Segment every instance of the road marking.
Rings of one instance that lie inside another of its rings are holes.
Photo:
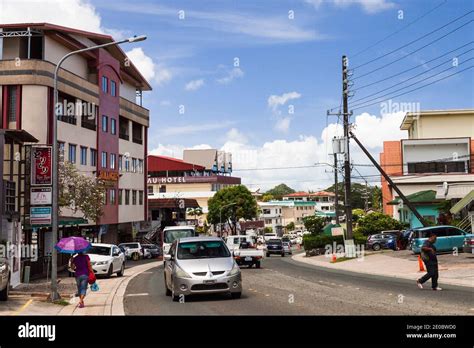
[[[29,299],[22,307],[15,312],[14,313],[13,315],[17,315],[19,314],[29,306],[33,301],[33,299]]]
[[[140,296],[149,296],[149,293],[136,293],[134,294],[128,294],[124,295],[127,297]]]

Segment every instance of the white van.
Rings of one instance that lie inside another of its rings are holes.
[[[164,228],[163,233],[163,255],[168,254],[171,246],[174,241],[181,238],[194,237],[196,236],[195,226],[189,225],[185,225],[183,226],[168,226]]]
[[[226,244],[228,248],[231,252],[235,250],[235,249],[239,249],[240,244],[243,242],[248,242],[255,246],[256,242],[256,237],[251,235],[232,235],[227,237]]]

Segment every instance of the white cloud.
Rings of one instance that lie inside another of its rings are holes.
[[[193,91],[197,90],[203,86],[204,85],[204,81],[203,79],[199,79],[197,80],[193,80],[189,82],[185,85],[185,90],[189,91]]]
[[[126,53],[127,55],[133,63],[142,74],[146,80],[150,81],[154,81],[157,85],[161,85],[171,80],[172,76],[171,71],[162,65],[155,64],[152,58],[146,55],[141,47],[136,47]]]
[[[285,93],[281,95],[272,95],[268,98],[267,102],[268,106],[269,107],[275,112],[277,111],[279,106],[285,105],[289,100],[295,99],[299,99],[302,95],[300,93],[293,91],[295,92],[291,92]]]
[[[341,126],[334,123],[323,129],[319,137],[313,136],[302,136],[294,140],[276,139],[259,145],[249,144],[246,138],[240,138],[240,131],[234,127],[227,132],[228,137],[224,142],[221,149],[232,152],[233,158],[234,176],[242,177],[242,182],[251,188],[260,187],[265,190],[283,182],[298,190],[323,189],[333,184],[333,174],[329,172],[331,167],[323,165],[312,168],[305,168],[262,170],[257,170],[260,168],[297,167],[314,165],[316,163],[333,163],[331,152],[331,142],[333,136],[342,134]],[[405,132],[400,131],[399,127],[403,118],[403,113],[387,114],[380,117],[365,113],[355,116],[354,122],[354,132],[377,160],[384,140],[397,140],[406,136]],[[352,140],[351,145],[351,158],[355,164],[370,162]],[[172,152],[176,155],[178,147],[181,154],[184,146],[172,145],[160,145],[155,151],[164,154]],[[372,175],[378,172],[372,167],[357,167],[362,175]],[[377,178],[369,177],[369,182],[375,182]],[[236,169],[257,169],[248,171],[240,171]],[[201,144],[200,147],[211,148],[206,144]],[[354,175],[358,175],[355,171]]]
[[[226,128],[233,124],[235,122],[226,121],[228,122],[201,124],[191,124],[183,126],[178,126],[168,127],[163,129],[163,133],[168,136],[181,135],[186,135],[199,133]]]
[[[360,5],[366,13],[372,14],[392,8],[396,5],[393,2],[385,0],[334,0],[330,2],[340,8],[344,8],[353,5]],[[303,0],[307,3],[313,6],[318,9],[324,1],[322,0]]]
[[[238,67],[234,67],[232,70],[228,71],[227,75],[222,78],[216,79],[217,82],[221,84],[227,84],[231,83],[234,79],[239,78],[241,78],[244,74],[244,72]]]
[[[290,126],[291,120],[291,118],[289,117],[285,117],[278,119],[275,125],[275,130],[285,133],[288,132]]]
[[[163,106],[167,106],[171,105],[171,102],[168,100],[164,100],[160,102],[160,105]]]

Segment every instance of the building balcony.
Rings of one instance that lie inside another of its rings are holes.
[[[129,134],[125,133],[119,133],[119,138],[125,140],[129,141],[130,137],[129,138]]]

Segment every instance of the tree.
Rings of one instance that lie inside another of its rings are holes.
[[[287,184],[281,183],[283,184],[278,185],[273,188],[269,190],[264,194],[268,195],[272,195],[273,196],[275,200],[280,200],[285,195],[290,194],[295,192],[295,190],[294,190],[286,185]]]
[[[264,234],[271,233],[273,232],[273,228],[271,227],[264,227]]]
[[[366,188],[366,184],[355,183],[351,183],[351,194],[350,203],[353,209],[359,208],[360,209],[365,209],[365,198],[366,192],[369,198],[373,196],[374,187],[370,186]],[[344,185],[338,185],[339,197],[344,197]],[[333,186],[328,187],[325,191],[331,192],[335,192],[334,184]]]
[[[363,217],[358,220],[358,226],[357,231],[367,236],[386,230],[399,230],[403,228],[403,224],[388,215],[378,212],[374,212]]]
[[[241,219],[249,220],[257,217],[257,202],[248,189],[242,185],[237,186],[232,186],[219,190],[213,197],[208,200],[208,206],[209,212],[207,218],[210,223],[217,224],[220,222],[220,218],[222,215],[222,222],[230,221],[233,234],[236,232],[236,223]]]
[[[58,178],[59,184],[59,198],[58,202],[59,208],[69,208],[75,213],[80,211],[85,219],[97,222],[100,217],[103,213],[104,198],[106,193],[106,188],[103,181],[93,177],[80,174],[75,166],[69,162],[59,161],[59,174]]]
[[[325,221],[324,218],[317,216],[308,216],[303,218],[303,222],[306,229],[307,230],[313,235],[317,235],[321,233],[325,225]]]
[[[358,209],[353,209],[352,212],[353,221],[356,222],[365,215],[365,211],[362,209],[356,208]]]
[[[377,211],[382,211],[382,193],[381,188],[377,187],[379,186],[374,186],[372,193],[372,208]]]
[[[267,202],[275,199],[273,195],[271,194],[264,194],[262,197],[262,201],[265,202]]]
[[[195,221],[196,219],[196,217],[201,216],[203,213],[202,208],[198,207],[194,208],[189,208],[186,213],[194,217]]]
[[[295,223],[293,222],[291,222],[285,226],[286,230],[289,231],[293,231],[295,228]]]

